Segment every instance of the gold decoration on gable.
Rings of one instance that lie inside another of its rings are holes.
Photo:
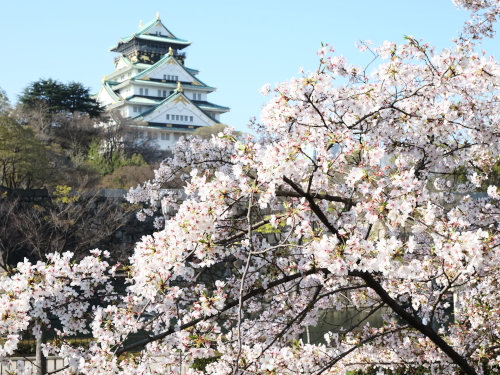
[[[201,84],[195,80],[192,82],[192,85],[201,86]]]
[[[176,64],[174,59],[169,59],[166,64],[168,65],[173,64],[175,65]]]
[[[150,77],[143,77],[142,80],[146,80],[149,81],[150,79]]]
[[[173,100],[173,104],[183,103],[183,104],[187,105],[190,103],[183,97],[185,96],[179,95],[178,97]]]

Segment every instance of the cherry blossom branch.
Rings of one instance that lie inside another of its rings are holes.
[[[373,276],[367,272],[351,271],[350,274],[357,276],[364,280],[368,286],[376,292],[379,296],[395,313],[408,322],[411,326],[419,331],[432,341],[454,362],[468,375],[477,375],[475,369],[468,363],[466,359],[459,354],[440,336],[430,327],[422,323],[422,321],[406,311],[403,307],[396,302]]]
[[[238,351],[233,371],[233,374],[235,374],[239,366],[238,365],[241,354],[242,345],[241,340],[241,321],[242,317],[243,297],[243,293],[244,285],[252,257],[252,251],[250,251],[247,260],[244,271],[241,277],[238,299],[237,320],[237,339]],[[247,233],[248,241],[251,241],[252,237],[252,226],[251,222],[252,218],[253,198],[253,193],[251,193],[249,197],[247,217],[247,222],[248,228]],[[253,246],[250,242],[248,246]]]
[[[178,330],[186,330],[205,320],[213,318],[209,316],[204,316],[192,320],[192,321],[185,323],[176,328],[172,327],[162,333],[151,336],[145,339],[129,345],[117,351],[116,354],[118,356],[133,349],[144,346],[149,343],[160,340],[170,335]],[[290,275],[287,275],[279,279],[269,283],[266,288],[262,287],[256,288],[242,297],[241,300],[244,302],[256,296],[263,294],[272,289],[278,286],[303,277],[321,272],[325,274],[330,272],[326,269],[313,269],[302,273],[298,273]],[[237,300],[226,304],[224,307],[219,310],[219,314],[223,313],[239,305],[239,300]]]
[[[283,180],[295,190],[302,197],[306,198],[309,204],[311,209],[325,226],[326,226],[331,233],[336,235],[340,240],[341,238],[339,231],[329,222],[327,218],[323,212],[315,202],[312,196],[307,194],[297,185],[291,180],[285,176],[283,176]]]
[[[350,349],[344,352],[337,356],[321,369],[317,374],[319,375],[321,374],[330,368],[335,364],[348,355],[361,347],[361,346],[374,340],[377,338],[385,336],[394,333],[409,329],[410,328],[410,324],[405,326],[399,327],[395,329],[385,331],[369,337],[361,341]]]

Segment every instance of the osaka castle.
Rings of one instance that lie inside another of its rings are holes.
[[[117,44],[108,50],[121,54],[114,59],[115,67],[114,72],[103,77],[102,86],[96,98],[105,107],[107,112],[115,113],[119,112],[123,118],[130,118],[132,125],[139,129],[138,136],[151,138],[157,140],[161,148],[166,150],[170,149],[181,136],[192,134],[198,127],[209,126],[219,123],[221,114],[229,111],[228,107],[217,105],[208,101],[206,97],[217,89],[206,84],[198,78],[199,71],[185,66],[186,54],[182,50],[189,46],[192,42],[178,38],[171,33],[160,20],[158,13],[156,19],[145,25],[140,24],[138,30],[130,36],[120,39]]]

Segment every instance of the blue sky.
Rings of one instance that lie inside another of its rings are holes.
[[[356,1],[338,0],[259,0],[245,1],[213,0],[167,1],[143,0],[139,1],[89,0],[38,0],[8,1],[4,0],[0,17],[1,52],[0,65],[0,84],[14,103],[25,85],[42,78],[53,78],[64,82],[77,81],[97,92],[100,86],[101,77],[114,71],[113,54],[107,50],[121,38],[137,31],[139,21],[150,22],[159,11],[163,22],[175,36],[193,41],[187,52],[186,66],[200,70],[200,80],[219,89],[208,97],[214,103],[231,107],[231,112],[222,116],[222,122],[244,131],[250,117],[259,117],[260,109],[265,100],[257,91],[263,84],[284,81],[298,75],[299,67],[312,71],[318,64],[316,53],[322,42],[333,44],[337,53],[345,55],[349,61],[361,65],[369,61],[369,56],[358,52],[354,45],[355,41],[370,39],[377,45],[385,40],[403,42],[403,35],[412,35],[430,42],[439,48],[447,47],[468,16],[467,12],[454,9],[451,0],[360,0]],[[489,40],[483,48],[490,54],[499,55],[500,47]]]

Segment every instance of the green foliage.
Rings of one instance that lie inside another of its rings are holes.
[[[80,198],[80,196],[75,194],[71,192],[72,188],[68,186],[64,185],[63,186],[59,185],[57,185],[53,193],[54,197],[56,197],[56,201],[58,202],[65,203],[73,203],[77,202]]]
[[[284,221],[280,221],[276,229],[270,224],[266,224],[254,230],[258,232],[265,234],[277,233],[281,233],[281,232],[287,223]],[[266,216],[265,219],[268,220],[270,219],[270,216]]]
[[[212,357],[208,358],[196,358],[193,363],[191,367],[193,369],[199,371],[206,372],[206,366],[211,363],[215,362],[219,360],[219,357]]]
[[[11,188],[32,188],[42,186],[48,177],[49,163],[45,147],[35,136],[34,132],[30,128],[24,127],[8,116],[0,116],[0,185]]]
[[[35,355],[36,351],[36,339],[26,339],[20,341],[15,352],[15,355],[24,356],[31,356]],[[66,338],[64,343],[67,343],[74,347],[83,347],[84,349],[88,349],[92,340],[91,338],[78,337],[76,338]],[[48,344],[49,343],[56,345],[60,344],[61,339],[55,339],[53,340],[48,340]]]
[[[10,108],[9,100],[7,95],[5,91],[4,90],[0,88],[0,115],[6,115],[8,111]]]
[[[90,117],[95,117],[103,112],[103,108],[96,100],[91,98],[89,93],[90,89],[85,87],[81,83],[75,82],[70,82],[66,84],[49,78],[50,79],[41,79],[35,82],[30,83],[23,91],[22,95],[19,97],[19,101],[28,108],[34,108],[41,102],[45,103],[47,107],[47,112],[51,114],[68,111],[73,112],[87,113]]]
[[[148,165],[142,165],[138,166],[134,165],[126,165],[118,168],[111,174],[104,177],[101,182],[103,187],[107,188],[116,189],[128,189],[144,182],[150,180],[154,177],[153,167]]]
[[[129,157],[126,156],[122,150],[113,149],[108,151],[105,146],[101,146],[102,142],[98,139],[94,139],[90,146],[88,154],[88,161],[93,168],[102,176],[105,176],[113,173],[114,171],[123,166],[145,166],[147,164],[141,154],[133,154]]]

